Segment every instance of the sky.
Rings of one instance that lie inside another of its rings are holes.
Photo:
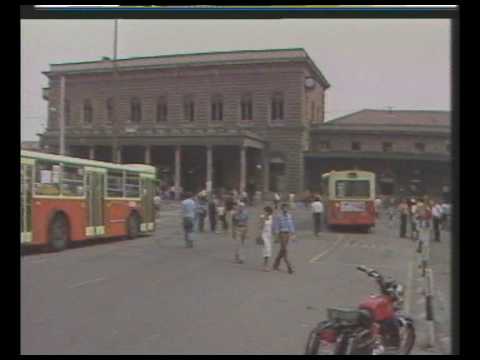
[[[160,19],[156,20],[119,20],[118,39],[118,58],[149,56],[182,53],[279,48],[304,48],[331,84],[326,93],[326,121],[363,109],[424,110],[450,110],[450,72],[451,68],[450,21],[446,19],[300,19],[258,20],[175,20]],[[48,87],[48,78],[41,73],[49,69],[49,64],[57,63],[99,60],[104,56],[113,57],[113,20],[21,20],[21,141],[37,140],[36,134],[44,131],[47,115],[47,102],[42,99],[42,87]]]

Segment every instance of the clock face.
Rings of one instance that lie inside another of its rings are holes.
[[[312,88],[315,86],[315,82],[314,79],[310,78],[306,78],[308,79],[305,79],[305,86],[308,88]]]

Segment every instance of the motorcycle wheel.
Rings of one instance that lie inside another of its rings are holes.
[[[320,344],[320,337],[315,330],[314,330],[310,332],[305,349],[305,355],[317,355],[319,350]]]
[[[409,325],[399,330],[401,331],[400,337],[400,343],[399,348],[397,352],[398,355],[409,355],[415,343],[416,338],[415,329],[413,326]]]

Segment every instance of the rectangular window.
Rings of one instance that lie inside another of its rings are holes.
[[[63,165],[62,178],[62,195],[65,196],[77,197],[84,196],[84,171],[83,167],[77,166],[67,165]]]
[[[382,145],[383,152],[391,152],[393,149],[393,144],[390,142],[384,142]]]
[[[137,98],[133,98],[131,101],[131,122],[136,123],[140,123],[142,120],[142,116],[141,103],[139,99]]]
[[[250,94],[246,94],[242,96],[241,103],[241,120],[244,121],[248,121],[253,120],[253,113],[252,98]]]
[[[361,149],[361,143],[359,142],[352,142],[352,150],[355,151],[360,151]]]
[[[157,123],[161,122],[165,122],[167,121],[168,113],[167,99],[164,97],[162,97],[157,100],[157,110],[156,108],[157,114],[156,112],[157,118],[156,116]]]
[[[335,182],[335,187],[336,197],[341,198],[356,198],[361,197],[361,198],[370,196],[370,182],[367,180],[340,180]]]
[[[60,180],[61,168],[59,163],[55,163],[42,161],[38,161],[36,164],[35,187],[35,195],[52,196],[56,196],[60,195]]]
[[[125,197],[130,198],[136,198],[140,197],[140,177],[138,173],[132,173],[128,172],[126,173],[125,186]]]
[[[109,197],[122,198],[123,196],[124,177],[122,171],[108,170],[107,173],[107,196]]]
[[[108,98],[106,101],[106,108],[107,118],[106,116],[107,123],[112,124],[114,120],[114,105],[113,98]]]
[[[221,96],[220,95],[216,95],[212,97],[211,110],[212,121],[222,121],[223,119],[223,100]]]
[[[271,107],[271,120],[274,121],[282,121],[284,118],[284,101],[283,94],[281,93],[275,93],[272,98]]]
[[[93,109],[91,101],[88,99],[84,101],[84,106],[83,110],[84,114],[84,123],[89,124],[91,124],[93,121]]]
[[[415,150],[418,152],[425,152],[425,144],[423,143],[415,143]]]
[[[194,101],[192,96],[186,96],[184,100],[184,117],[185,121],[192,122],[195,120],[195,110]]]

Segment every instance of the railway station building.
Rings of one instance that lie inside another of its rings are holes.
[[[59,152],[59,117],[62,93],[61,86],[64,78],[63,107],[65,123],[65,140],[68,155],[106,161],[153,164],[157,169],[159,177],[179,189],[194,191],[202,189],[246,189],[249,185],[266,194],[275,191],[299,194],[306,190],[319,191],[320,175],[333,169],[340,170],[355,167],[376,172],[381,194],[416,193],[429,190],[438,193],[450,189],[450,113],[434,111],[393,111],[365,110],[325,123],[325,96],[330,84],[319,68],[303,48],[200,53],[123,59],[114,62],[107,58],[88,62],[53,64],[45,73],[50,84],[42,91],[48,106],[47,130],[40,135],[40,145],[45,151]]]

